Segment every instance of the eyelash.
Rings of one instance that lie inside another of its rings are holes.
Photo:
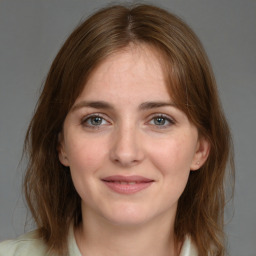
[[[108,123],[109,123],[103,115],[99,114],[92,114],[90,115],[89,115],[82,119],[81,124],[81,125],[91,129],[99,129],[100,127],[101,125],[102,127],[102,123],[101,123],[98,125],[88,124],[89,121],[92,122],[92,119],[96,118],[100,118],[103,122],[103,120]]]
[[[165,129],[175,124],[176,122],[174,119],[169,117],[169,116],[162,114],[155,114],[151,116],[149,121],[146,123],[156,127],[159,129]],[[107,124],[102,124],[102,122],[110,123],[104,116],[98,113],[97,114],[93,114],[89,115],[82,119],[81,124],[81,125],[91,129],[100,129],[101,125],[102,126]],[[94,118],[100,118],[101,120],[100,124],[98,125],[93,125],[92,122]],[[162,119],[164,120],[164,124],[163,125],[159,124],[159,125],[154,122],[157,120],[158,119]],[[89,121],[92,124],[88,124]],[[153,122],[155,123],[151,124],[149,123]],[[165,123],[167,122],[168,124]]]
[[[159,118],[164,120],[165,123],[162,125],[152,124],[152,126],[156,126],[159,129],[165,129],[175,124],[176,123],[174,119],[169,117],[169,116],[162,114],[154,114],[156,115],[152,116],[148,123],[153,122],[158,119],[159,119]],[[164,124],[167,122],[168,122],[168,124]]]

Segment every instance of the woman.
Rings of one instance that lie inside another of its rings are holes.
[[[224,187],[225,168],[228,162],[233,166],[231,136],[219,101],[213,74],[205,53],[197,37],[185,23],[175,16],[159,8],[147,5],[138,5],[127,7],[119,5],[100,10],[75,29],[60,50],[51,67],[26,137],[25,146],[29,159],[24,185],[27,202],[37,225],[37,230],[12,241],[3,242],[0,246],[0,255],[149,255],[193,256],[198,255],[224,255],[223,212],[225,202]]]

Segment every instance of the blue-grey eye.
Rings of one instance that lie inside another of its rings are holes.
[[[103,121],[103,118],[98,116],[94,116],[94,117],[87,118],[89,119],[87,121],[91,124],[89,125],[97,126],[101,125]]]
[[[99,129],[110,124],[105,118],[97,114],[94,114],[90,115],[81,120],[81,125],[86,128],[95,129]]]
[[[155,117],[153,120],[155,125],[161,126],[166,124],[167,121],[166,118],[162,117]]]
[[[163,128],[167,128],[175,124],[175,122],[171,117],[160,114],[158,115],[156,115],[151,118],[148,124],[150,124],[152,126],[156,127],[160,129]]]
[[[93,114],[89,115],[85,117],[81,120],[81,125],[88,128],[102,128],[100,127],[105,126],[111,124],[103,117],[99,114]]]

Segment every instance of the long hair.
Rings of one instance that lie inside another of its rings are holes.
[[[96,66],[109,56],[130,44],[147,44],[159,51],[162,58],[168,88],[175,104],[187,115],[189,119],[198,129],[200,136],[204,136],[209,141],[211,149],[207,161],[199,170],[190,173],[188,183],[179,200],[175,222],[175,235],[176,241],[182,241],[186,235],[190,235],[198,249],[199,255],[224,256],[223,214],[225,203],[225,172],[228,162],[233,170],[233,156],[231,135],[219,101],[217,89],[213,73],[207,57],[199,40],[192,30],[179,18],[160,8],[149,5],[140,5],[126,6],[116,5],[98,11],[77,27],[63,45],[52,64],[25,138],[25,152],[27,152],[29,161],[24,181],[24,189],[27,202],[38,228],[39,235],[46,243],[50,251],[56,252],[60,255],[65,253],[68,230],[71,224],[78,225],[81,221],[81,200],[73,185],[69,169],[60,163],[58,157],[58,136],[62,129],[63,123],[67,114],[86,84],[86,80]]]

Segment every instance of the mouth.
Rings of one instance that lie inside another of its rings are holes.
[[[140,176],[126,176],[116,175],[114,176],[110,176],[102,179],[102,180],[108,188],[117,193],[124,194],[131,194],[136,193],[147,188],[153,184],[155,180],[150,179]]]

